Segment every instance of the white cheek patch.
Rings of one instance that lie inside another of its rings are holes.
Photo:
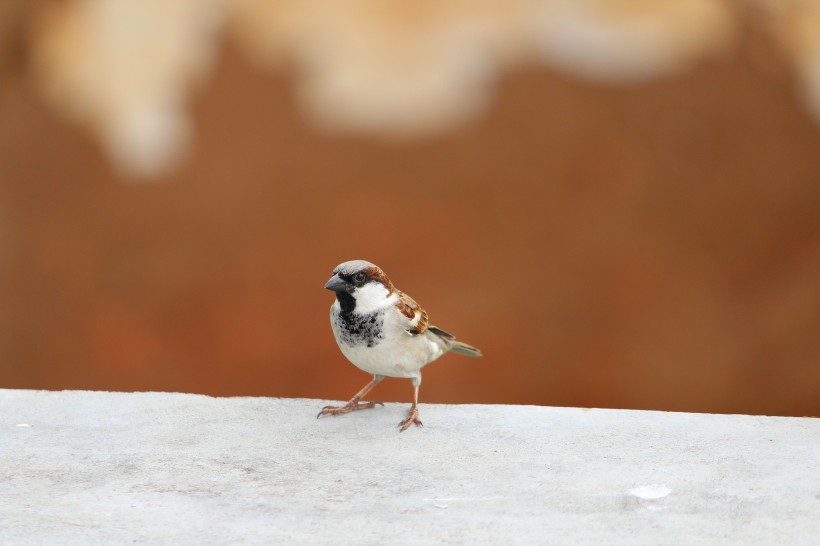
[[[375,282],[370,282],[356,289],[352,294],[356,300],[355,313],[367,314],[385,308],[394,303],[395,298],[389,297],[389,292],[381,283]]]

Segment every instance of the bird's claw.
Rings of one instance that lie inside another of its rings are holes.
[[[415,424],[415,425],[423,428],[424,427],[423,423],[419,420],[419,411],[417,406],[414,406],[410,411],[407,417],[398,424],[400,428],[399,432],[403,432],[409,428],[411,424]]]
[[[380,401],[375,401],[363,402],[352,400],[343,406],[333,406],[329,405],[322,408],[322,409],[317,415],[317,419],[324,415],[342,415],[357,410],[374,408],[377,404],[383,406],[385,405]]]

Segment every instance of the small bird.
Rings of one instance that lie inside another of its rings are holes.
[[[386,377],[410,378],[414,387],[414,399],[407,417],[399,423],[400,431],[405,431],[412,424],[423,426],[419,418],[418,395],[421,382],[421,368],[448,352],[474,357],[482,356],[479,349],[455,340],[454,336],[428,323],[428,314],[411,298],[396,288],[384,272],[374,264],[363,260],[353,260],[342,263],[335,268],[325,288],[334,292],[337,298],[331,306],[330,319],[335,338],[344,356],[360,369],[374,375],[373,380],[362,389],[344,406],[325,406],[317,416],[345,414],[355,410],[371,408],[382,402],[361,402],[362,398]]]

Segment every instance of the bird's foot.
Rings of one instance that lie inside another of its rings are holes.
[[[400,428],[400,432],[407,430],[412,423],[420,427],[424,426],[419,417],[419,411],[417,406],[413,405],[409,412],[407,417],[398,424]]]
[[[354,398],[343,406],[330,406],[330,405],[323,407],[317,416],[317,418],[326,415],[342,415],[357,410],[374,408],[377,405],[385,405],[379,401],[362,402]]]

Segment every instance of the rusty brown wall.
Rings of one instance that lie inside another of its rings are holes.
[[[330,334],[327,315],[332,295],[321,288],[336,263],[358,257],[376,262],[429,311],[433,322],[485,351],[481,361],[448,356],[424,370],[423,402],[540,404],[820,416],[820,127],[809,118],[784,62],[765,40],[747,32],[739,52],[728,60],[704,63],[688,74],[638,86],[595,86],[542,69],[506,75],[491,110],[479,120],[438,137],[392,144],[365,138],[326,135],[314,129],[294,105],[292,76],[257,73],[226,48],[213,78],[195,99],[196,146],[177,172],[151,184],[120,181],[88,133],[58,118],[31,89],[22,62],[5,62],[0,87],[0,388],[162,390],[228,395],[347,398],[368,378],[343,360]],[[382,400],[410,400],[410,384],[396,379],[379,387]]]

